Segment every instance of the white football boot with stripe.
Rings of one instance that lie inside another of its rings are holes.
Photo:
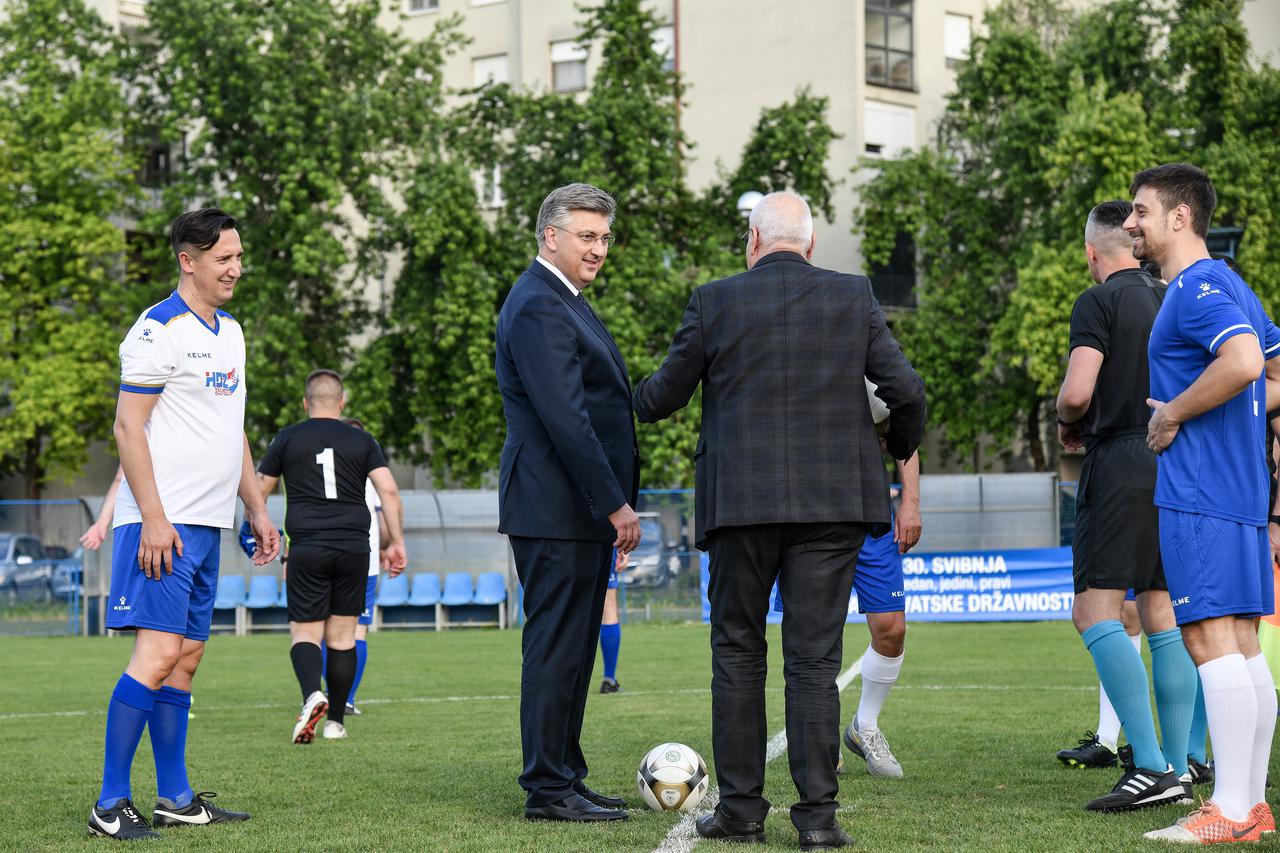
[[[309,744],[314,740],[316,726],[328,711],[328,702],[326,697],[321,691],[314,691],[305,702],[297,719],[292,735],[292,743],[297,744]]]

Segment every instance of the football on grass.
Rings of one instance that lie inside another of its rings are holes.
[[[684,744],[676,743],[664,743],[652,749],[644,758],[640,765],[637,776],[639,791],[647,806],[656,811],[693,811],[706,794],[709,784],[707,767],[699,753]]]

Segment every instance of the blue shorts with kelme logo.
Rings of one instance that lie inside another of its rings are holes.
[[[904,578],[901,557],[891,529],[881,537],[866,537],[857,557],[853,582],[860,613],[900,612],[905,610]],[[775,595],[773,609],[779,612],[784,611],[780,589]]]
[[[373,620],[373,609],[375,604],[376,588],[378,575],[369,575],[365,591],[364,605],[364,609],[359,616],[357,624],[361,625],[370,626]]]
[[[172,575],[161,571],[159,579],[149,579],[139,566],[137,557],[142,525],[135,522],[114,528],[110,596],[107,603],[106,627],[115,630],[144,628],[178,634],[193,640],[208,640],[219,571],[221,529],[207,526],[174,524],[183,545],[183,555],[173,554]]]
[[[1224,616],[1255,617],[1274,613],[1274,583],[1266,528],[1201,514],[1161,508],[1159,514],[1161,554],[1175,619],[1178,625]]]
[[[858,555],[853,583],[857,596],[859,613],[899,612],[905,610],[904,579],[901,556],[891,530],[878,537],[867,537]]]

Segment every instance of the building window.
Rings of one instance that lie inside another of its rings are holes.
[[[865,0],[866,58],[866,77],[868,83],[908,89],[914,88],[913,65],[912,0]]]
[[[972,20],[969,16],[947,13],[944,19],[944,55],[947,68],[955,68],[962,62],[968,59],[971,37]]]
[[[473,79],[473,87],[479,87],[489,83],[509,83],[508,60],[506,53],[494,56],[480,57],[472,59]]]
[[[439,0],[405,0],[406,13],[411,14],[419,14],[431,12],[437,12],[439,9]]]
[[[503,206],[505,202],[501,187],[501,166],[496,164],[491,168],[478,169],[472,172],[473,179],[479,204],[482,208],[498,208]]]
[[[871,157],[892,158],[915,147],[916,118],[914,109],[880,102],[868,101],[864,103],[864,118],[863,122],[865,153]]]
[[[587,75],[586,71],[587,49],[575,40],[551,42],[552,87],[555,92],[573,92],[587,89]]]
[[[168,185],[171,181],[170,147],[166,144],[154,143],[146,147],[142,164],[137,174],[139,184],[148,188],[158,188]]]
[[[911,235],[905,232],[899,232],[896,237],[895,244],[887,264],[874,266],[870,270],[873,294],[882,306],[901,308],[916,308],[915,285],[916,281],[915,258],[916,252],[914,241]]]
[[[663,59],[663,71],[675,71],[675,35],[673,26],[663,26],[654,30],[652,37],[654,49]]]

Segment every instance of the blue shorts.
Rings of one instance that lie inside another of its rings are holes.
[[[1274,583],[1266,528],[1199,514],[1161,508],[1159,513],[1161,553],[1175,618],[1178,625],[1224,616],[1255,617],[1274,613]]]
[[[860,613],[901,612],[905,610],[904,579],[901,556],[891,530],[879,537],[867,537],[858,554],[853,582]],[[780,612],[784,610],[780,589],[774,596],[773,610]]]
[[[618,579],[616,569],[611,569],[610,576],[607,589],[614,590],[618,589]]]
[[[905,610],[904,579],[901,556],[891,530],[882,536],[866,538],[858,555],[853,582],[858,602],[858,612],[863,613],[901,612]]]
[[[137,559],[142,523],[131,523],[114,528],[110,592],[107,607],[106,627],[115,630],[143,628],[181,635],[192,640],[203,641],[208,640],[219,570],[221,528],[181,524],[173,525],[183,543],[183,555],[173,554],[172,574],[161,573],[159,579],[148,579],[139,566]]]
[[[373,619],[373,608],[375,601],[376,588],[378,579],[378,575],[369,575],[365,589],[364,604],[364,608],[358,617],[357,625],[371,626]]]

